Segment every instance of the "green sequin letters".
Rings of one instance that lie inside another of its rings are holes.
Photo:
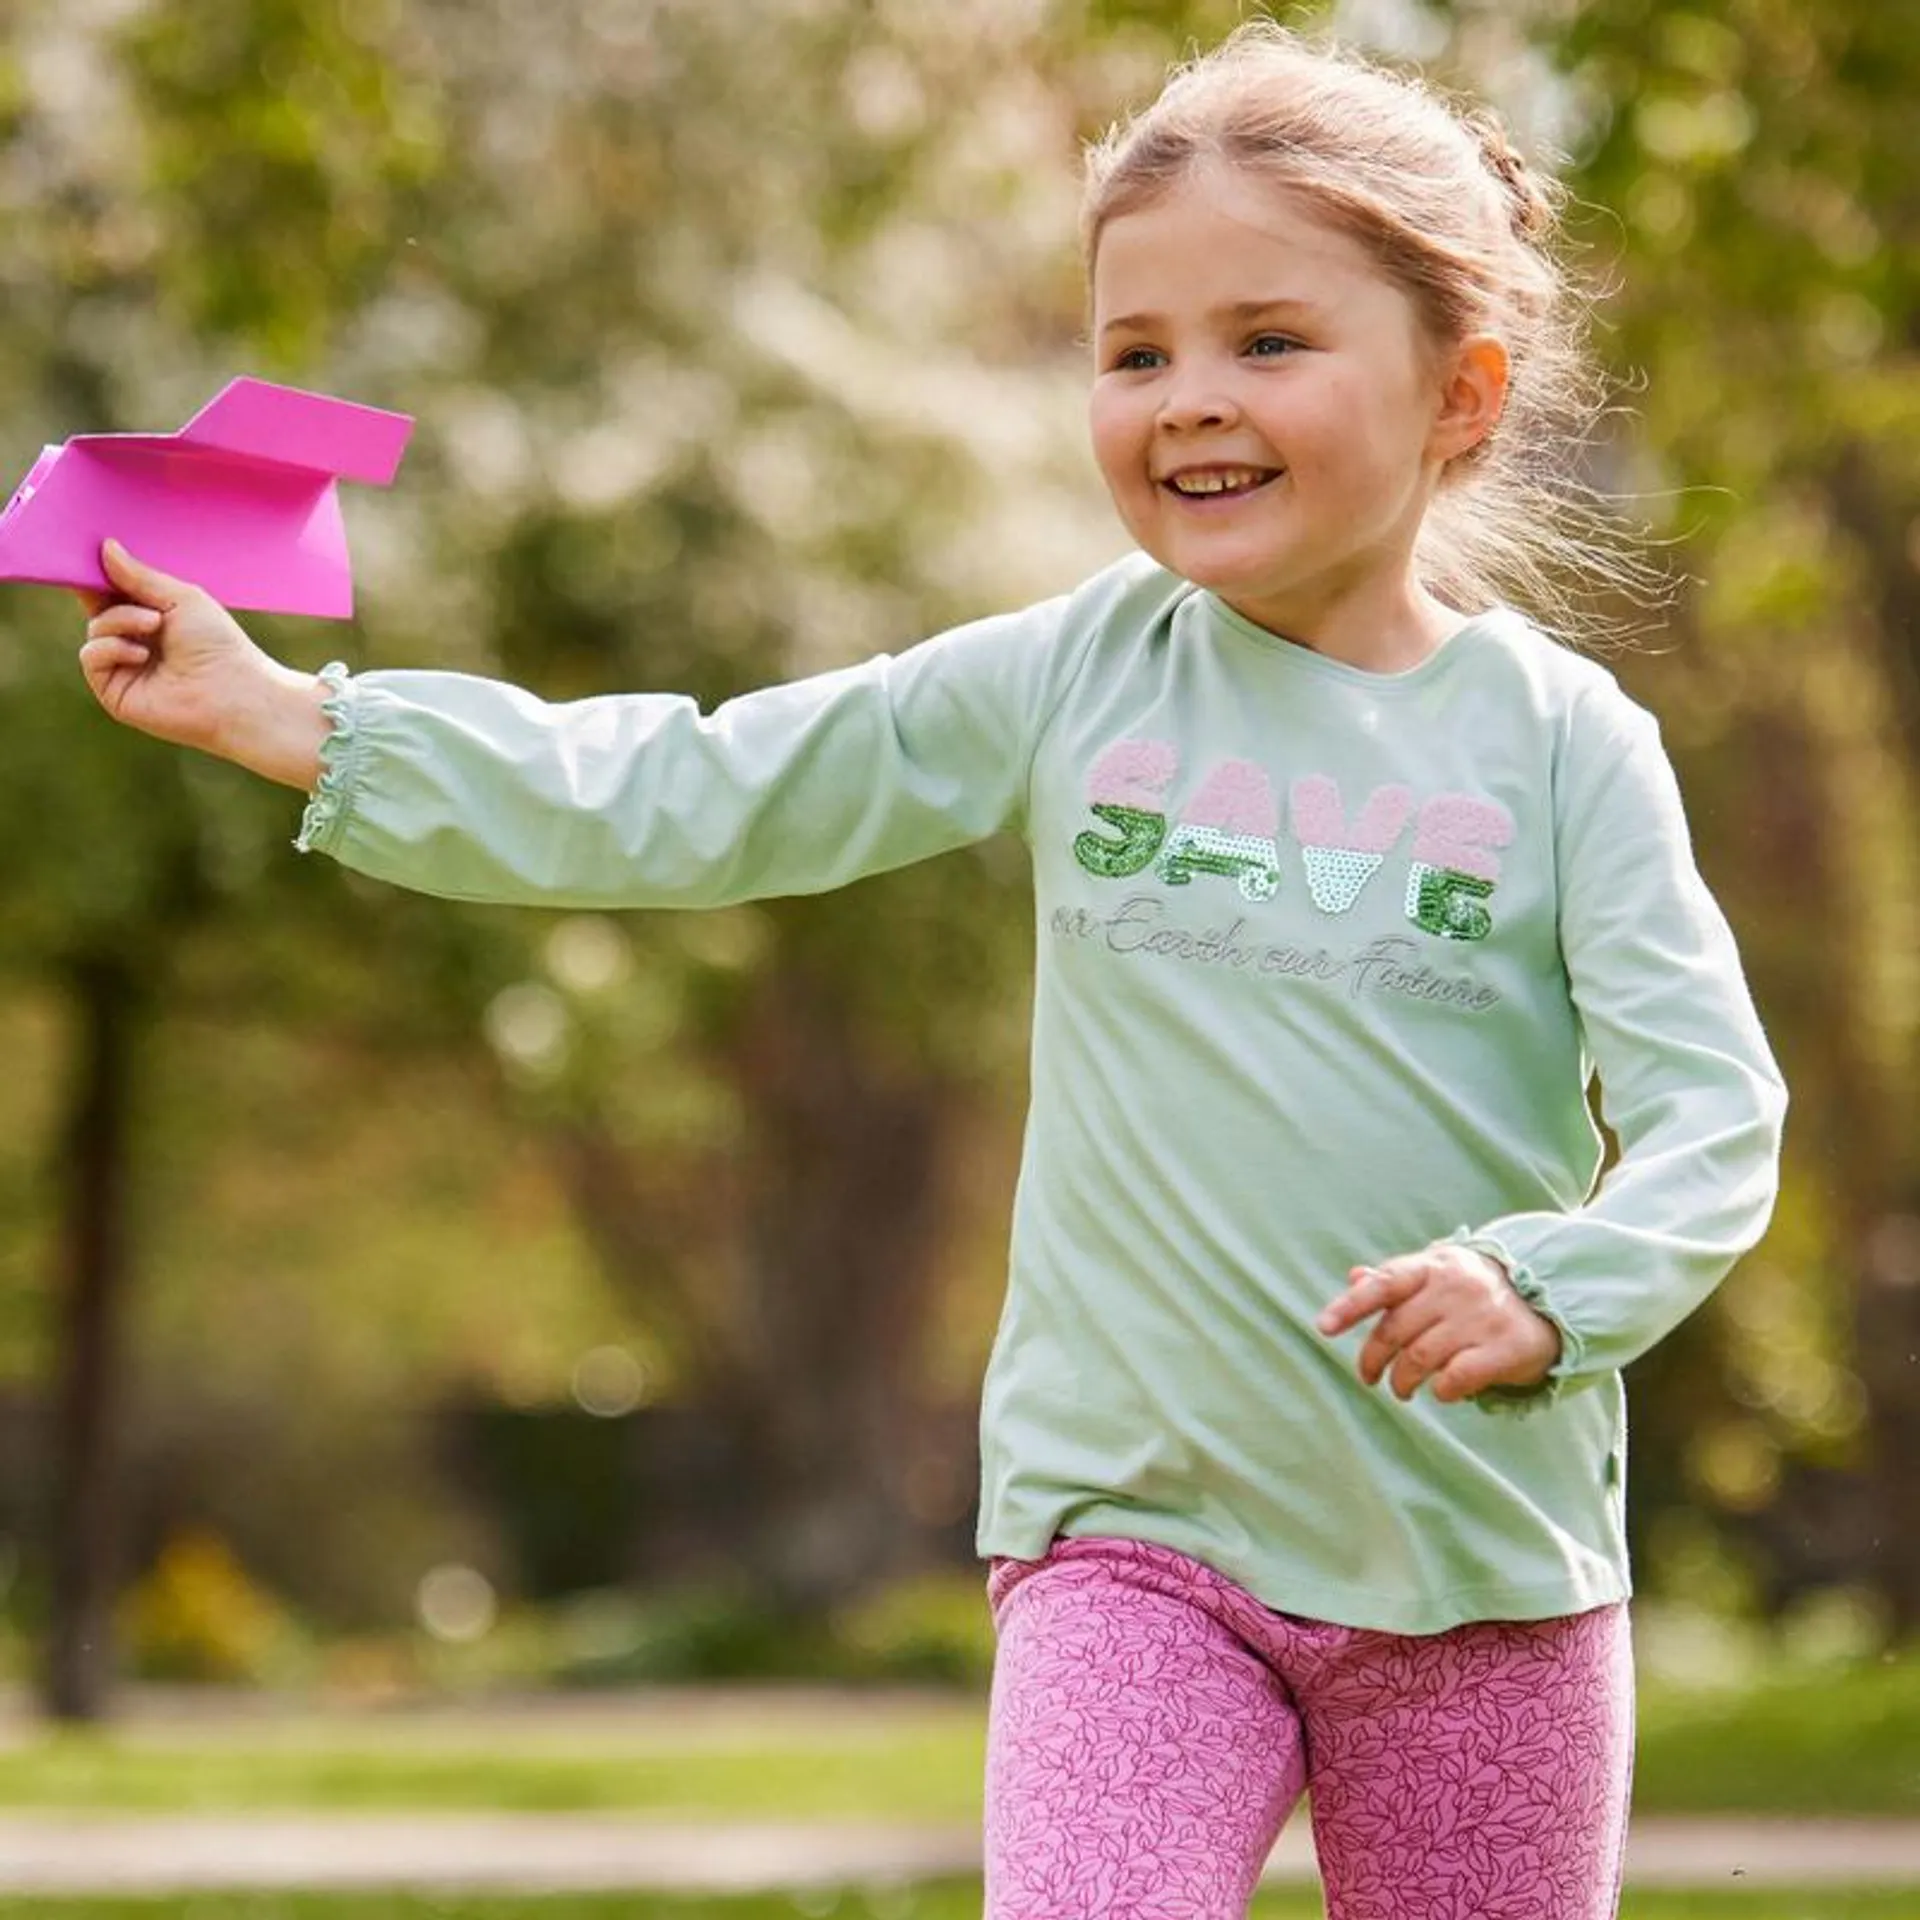
[[[1122,838],[1116,843],[1087,830],[1078,835],[1073,844],[1074,857],[1085,870],[1101,878],[1124,878],[1139,873],[1151,863],[1167,835],[1166,815],[1110,802],[1094,802],[1090,811],[1120,832]]]
[[[1471,941],[1484,940],[1492,930],[1492,919],[1482,902],[1494,892],[1494,882],[1476,876],[1415,861],[1410,873],[1406,904],[1408,918],[1423,931],[1447,939]]]
[[[1243,897],[1254,902],[1268,901],[1278,893],[1280,879],[1273,842],[1263,836],[1234,834],[1211,828],[1182,825],[1169,841],[1154,870],[1168,886],[1187,886],[1197,874],[1233,879]]]

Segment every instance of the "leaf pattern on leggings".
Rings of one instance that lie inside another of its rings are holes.
[[[1624,1606],[1534,1623],[1477,1623],[1421,1638],[1345,1628],[1276,1613],[1202,1563],[1147,1542],[1063,1539],[1039,1562],[996,1560],[988,1587],[999,1636],[991,1712],[986,1806],[987,1920],[1241,1920],[1279,1828],[1307,1787],[1330,1920],[1608,1920],[1616,1913],[1631,1758],[1632,1680]]]

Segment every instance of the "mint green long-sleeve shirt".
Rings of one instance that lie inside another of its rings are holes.
[[[608,696],[555,707],[499,683],[432,672],[335,676],[334,731],[299,841],[381,879],[454,898],[603,907],[698,907],[830,888],[1013,828],[1031,848],[1039,929],[1030,1111],[1014,1213],[1008,1294],[983,1393],[981,1551],[1034,1558],[1057,1534],[1153,1540],[1211,1563],[1275,1609],[1353,1626],[1426,1634],[1472,1619],[1554,1617],[1625,1597],[1623,1367],[1696,1307],[1767,1222],[1785,1099],[1725,924],[1695,870],[1677,789],[1653,722],[1601,670],[1504,611],[1475,618],[1411,672],[1371,675],[1285,642],[1136,556],[1055,601],[949,632],[905,652],[700,710],[679,695]],[[1455,1236],[1494,1255],[1564,1336],[1549,1386],[1525,1403],[1402,1401],[1355,1376],[1359,1332],[1330,1342],[1313,1325],[1351,1267]],[[1585,1092],[1595,1070],[1621,1156],[1606,1178]]]

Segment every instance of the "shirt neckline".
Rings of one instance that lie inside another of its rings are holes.
[[[1474,651],[1486,631],[1512,622],[1520,617],[1506,608],[1496,608],[1466,617],[1431,653],[1410,668],[1387,672],[1363,668],[1324,655],[1261,626],[1236,611],[1209,589],[1199,591],[1212,621],[1298,670],[1377,693],[1417,688],[1447,670],[1455,657]]]

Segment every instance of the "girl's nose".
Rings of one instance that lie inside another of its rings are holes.
[[[1230,396],[1217,384],[1209,381],[1189,380],[1176,385],[1167,393],[1159,414],[1159,424],[1168,431],[1186,431],[1216,429],[1231,424],[1237,417],[1237,410]]]

